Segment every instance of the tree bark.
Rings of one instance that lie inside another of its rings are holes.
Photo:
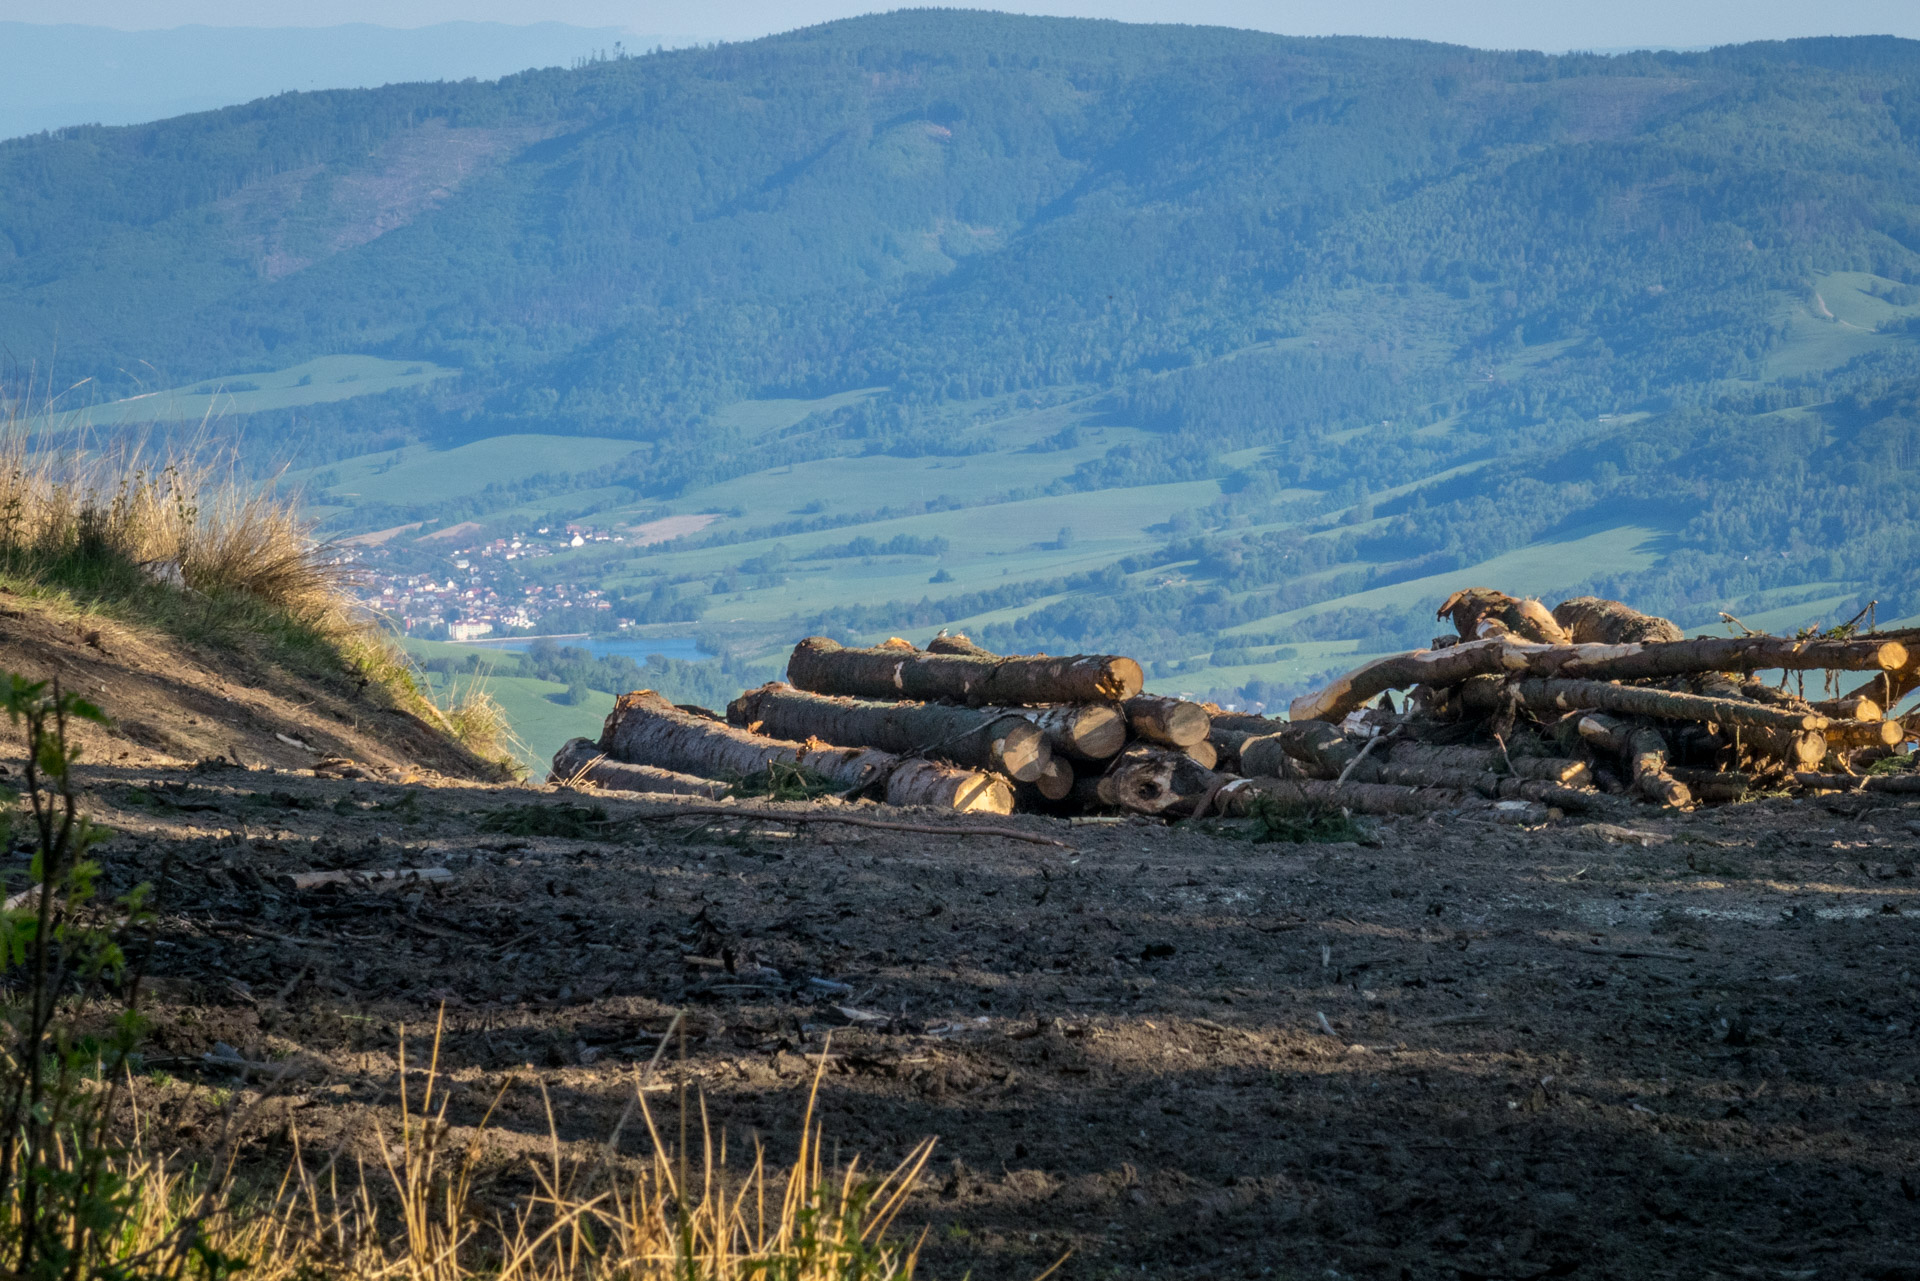
[[[1122,754],[1099,781],[1097,793],[1103,805],[1151,815],[1188,810],[1198,799],[1213,792],[1228,781],[1226,776],[1214,773],[1184,754],[1137,743]]]
[[[1872,698],[1862,695],[1853,695],[1845,697],[1809,703],[1811,709],[1817,713],[1838,721],[1880,721],[1885,719],[1885,709]]]
[[[1071,765],[1065,758],[1056,757],[1050,760],[1047,767],[1033,785],[1035,789],[1041,796],[1050,801],[1061,801],[1071,794],[1076,775]]]
[[[1004,779],[992,774],[960,769],[923,759],[909,759],[901,762],[888,778],[885,799],[889,805],[905,807],[928,807],[966,813],[1010,814],[1014,799],[1011,787]]]
[[[1648,727],[1641,727],[1630,731],[1627,737],[1628,758],[1635,790],[1647,799],[1666,805],[1680,807],[1692,803],[1692,796],[1688,789],[1666,772],[1667,744],[1658,731]]]
[[[1898,794],[1920,794],[1920,773],[1905,773],[1861,776],[1798,771],[1793,778],[1802,787],[1842,790],[1862,790],[1872,792]]]
[[[1614,644],[1641,642],[1673,642],[1685,639],[1681,630],[1669,620],[1637,611],[1621,602],[1597,597],[1581,597],[1562,602],[1552,610],[1554,619],[1569,633],[1572,642]]]
[[[730,788],[726,783],[650,766],[632,764],[608,758],[591,739],[575,738],[566,743],[553,757],[550,781],[562,783],[583,782],[599,788],[640,793],[694,795],[714,799],[724,795]]]
[[[843,748],[816,743],[784,742],[680,711],[651,690],[622,695],[609,715],[598,747],[615,760],[710,777],[737,779],[759,773],[778,763],[805,768],[849,789],[884,785],[889,804],[927,804],[973,812],[1011,813],[1011,792],[1003,781],[972,771],[955,769],[865,748]]]
[[[1577,708],[1674,720],[1717,723],[1721,725],[1796,731],[1824,730],[1828,718],[1735,700],[1710,698],[1636,686],[1615,685],[1596,680],[1556,679],[1527,679],[1509,684],[1498,682],[1470,682],[1463,687],[1463,704],[1470,713],[1485,715],[1500,711],[1511,692],[1530,713],[1555,716]]]
[[[1509,758],[1511,776],[1516,778],[1542,781],[1573,787],[1591,786],[1590,770],[1586,762],[1566,757],[1536,757],[1521,756]]]
[[[1025,783],[1039,778],[1051,757],[1051,749],[1043,732],[1018,712],[995,708],[969,708],[911,702],[884,702],[811,694],[777,682],[747,692],[728,706],[728,723],[778,739],[800,741],[816,738],[835,743],[857,744],[900,755],[941,759],[972,768],[995,770]]]
[[[1537,600],[1517,598],[1490,588],[1466,588],[1452,594],[1439,608],[1435,617],[1451,620],[1462,639],[1507,638],[1563,645],[1569,638],[1562,626],[1548,609]]]
[[[816,637],[800,641],[788,663],[788,678],[795,687],[819,693],[883,699],[943,700],[978,706],[1124,701],[1140,693],[1144,676],[1135,660],[1118,656],[1012,656],[998,659],[885,648],[846,648],[829,639]]]
[[[1379,782],[1387,784],[1423,788],[1442,788],[1466,794],[1471,793],[1492,799],[1500,795],[1500,777],[1488,770],[1479,770],[1413,762],[1401,763],[1396,752],[1380,769]]]
[[[981,658],[996,659],[1001,656],[980,646],[963,633],[944,636],[937,636],[928,642],[925,650],[929,653],[968,656]]]
[[[1091,761],[1107,760],[1119,753],[1127,743],[1127,723],[1122,713],[1111,705],[1095,703],[1079,705],[1066,705],[1025,710],[1021,713],[1044,733],[1055,752],[1080,760]]]
[[[1277,727],[1265,735],[1245,740],[1240,747],[1241,773],[1285,778],[1288,773],[1309,773],[1331,779],[1337,777],[1359,754],[1361,746],[1345,736],[1336,726],[1320,721],[1268,722]],[[1305,768],[1288,771],[1282,757],[1297,761]]]
[[[1828,746],[1845,751],[1865,747],[1895,747],[1907,738],[1906,729],[1899,720],[1871,720],[1833,721],[1823,730]]]
[[[1426,815],[1467,806],[1486,809],[1488,802],[1455,789],[1421,788],[1383,784],[1261,778],[1229,782],[1219,794],[1224,812],[1241,817],[1249,813],[1261,797],[1287,805],[1337,807],[1364,814]]]
[[[1169,697],[1140,695],[1126,701],[1123,707],[1128,722],[1136,735],[1149,741],[1182,749],[1205,740],[1211,728],[1212,718],[1201,705]]]
[[[1416,685],[1441,686],[1463,682],[1475,676],[1523,673],[1536,678],[1568,677],[1596,680],[1637,680],[1711,672],[1748,671],[1775,668],[1802,670],[1892,670],[1908,662],[1909,648],[1900,642],[1881,639],[1800,641],[1774,637],[1701,638],[1654,644],[1527,645],[1504,639],[1471,641],[1439,650],[1421,650],[1377,659],[1349,673],[1324,688],[1294,700],[1289,711],[1292,721],[1314,719],[1337,722],[1382,692]]]
[[[1825,759],[1829,747],[1824,731],[1769,730],[1754,728],[1724,729],[1720,737],[1728,745],[1737,744],[1740,751],[1749,756],[1777,762],[1789,770],[1817,770]]]

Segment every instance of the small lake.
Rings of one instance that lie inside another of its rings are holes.
[[[564,647],[586,649],[597,658],[626,657],[643,666],[649,656],[657,654],[670,659],[686,661],[698,661],[716,657],[701,649],[697,640],[691,637],[613,638],[552,638],[554,644]],[[486,642],[467,642],[468,647],[483,650],[501,650],[524,651],[530,647],[534,638],[512,638],[506,640]]]

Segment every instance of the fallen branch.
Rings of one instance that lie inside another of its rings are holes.
[[[1665,719],[1796,732],[1825,730],[1828,717],[1734,700],[1699,696],[1646,687],[1615,685],[1595,680],[1553,679],[1526,679],[1510,684],[1499,681],[1470,681],[1462,688],[1463,704],[1472,713],[1486,715],[1500,711],[1511,694],[1531,713],[1553,715],[1584,709]]]

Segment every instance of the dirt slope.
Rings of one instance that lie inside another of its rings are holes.
[[[528,1190],[525,1158],[545,1155],[545,1088],[567,1150],[585,1155],[611,1131],[677,1011],[688,1018],[687,1058],[671,1042],[662,1080],[697,1084],[717,1125],[789,1153],[811,1068],[830,1044],[823,1119],[841,1150],[889,1163],[925,1134],[941,1136],[935,1172],[902,1221],[930,1227],[928,1277],[1029,1278],[1071,1248],[1063,1276],[1298,1278],[1783,1277],[1912,1281],[1920,1255],[1917,805],[1761,802],[1698,815],[1636,817],[1634,833],[1567,822],[1532,832],[1467,821],[1386,821],[1366,845],[1250,845],[1233,828],[1009,820],[1072,846],[670,816],[670,806],[554,793],[463,784],[415,788],[239,770],[163,771],[108,764],[88,770],[96,811],[121,834],[101,854],[116,886],[161,877],[153,1063],[173,1076],[141,1087],[187,1149],[212,1143],[236,1100],[248,1119],[249,1159],[275,1170],[296,1124],[309,1153],[367,1144],[372,1122],[395,1117],[395,1039],[446,1011],[445,1075],[457,1128],[471,1126],[504,1085],[483,1199],[499,1206]],[[284,872],[444,866],[452,878],[425,888],[292,890]],[[257,1071],[204,1060],[220,1043],[288,1078],[264,1104]]]
[[[176,766],[216,758],[252,767],[298,769],[329,757],[345,757],[379,770],[426,770],[454,777],[490,778],[492,769],[436,728],[394,706],[384,689],[339,671],[297,671],[242,648],[196,646],[157,631],[71,611],[0,589],[0,668],[37,680],[52,679],[98,703],[114,720],[110,728],[82,727],[77,734],[87,760],[139,766]],[[17,750],[18,732],[0,720],[0,740]]]

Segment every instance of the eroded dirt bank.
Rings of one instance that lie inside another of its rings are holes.
[[[832,1032],[823,1120],[843,1150],[890,1162],[928,1133],[941,1138],[931,1175],[905,1222],[930,1225],[929,1276],[1030,1277],[1071,1247],[1065,1277],[1920,1277],[1920,1044],[1916,1037],[1920,806],[1768,801],[1689,816],[1635,818],[1639,835],[1567,822],[1531,831],[1460,820],[1381,822],[1366,845],[1258,845],[1214,828],[1009,821],[1073,848],[816,826],[787,829],[722,819],[639,820],[664,808],[532,789],[339,783],[286,772],[91,769],[96,808],[122,833],[101,852],[116,882],[159,880],[154,1061],[174,1079],[142,1088],[182,1145],[210,1142],[227,1106],[255,1097],[257,1071],[201,1061],[221,1043],[249,1062],[287,1066],[281,1096],[251,1112],[250,1153],[268,1164],[286,1159],[290,1121],[310,1152],[363,1140],[371,1120],[394,1112],[396,1031],[425,1029],[446,1006],[442,1063],[465,1125],[513,1078],[493,1139],[497,1197],[521,1187],[514,1158],[545,1148],[544,1083],[564,1138],[581,1150],[608,1135],[676,1011],[687,1011],[686,1058],[671,1044],[654,1081],[697,1080],[717,1125],[789,1152],[811,1065]],[[423,888],[292,890],[292,870],[445,866],[452,878]],[[560,837],[511,834],[594,817],[561,808],[598,803],[608,816]]]

